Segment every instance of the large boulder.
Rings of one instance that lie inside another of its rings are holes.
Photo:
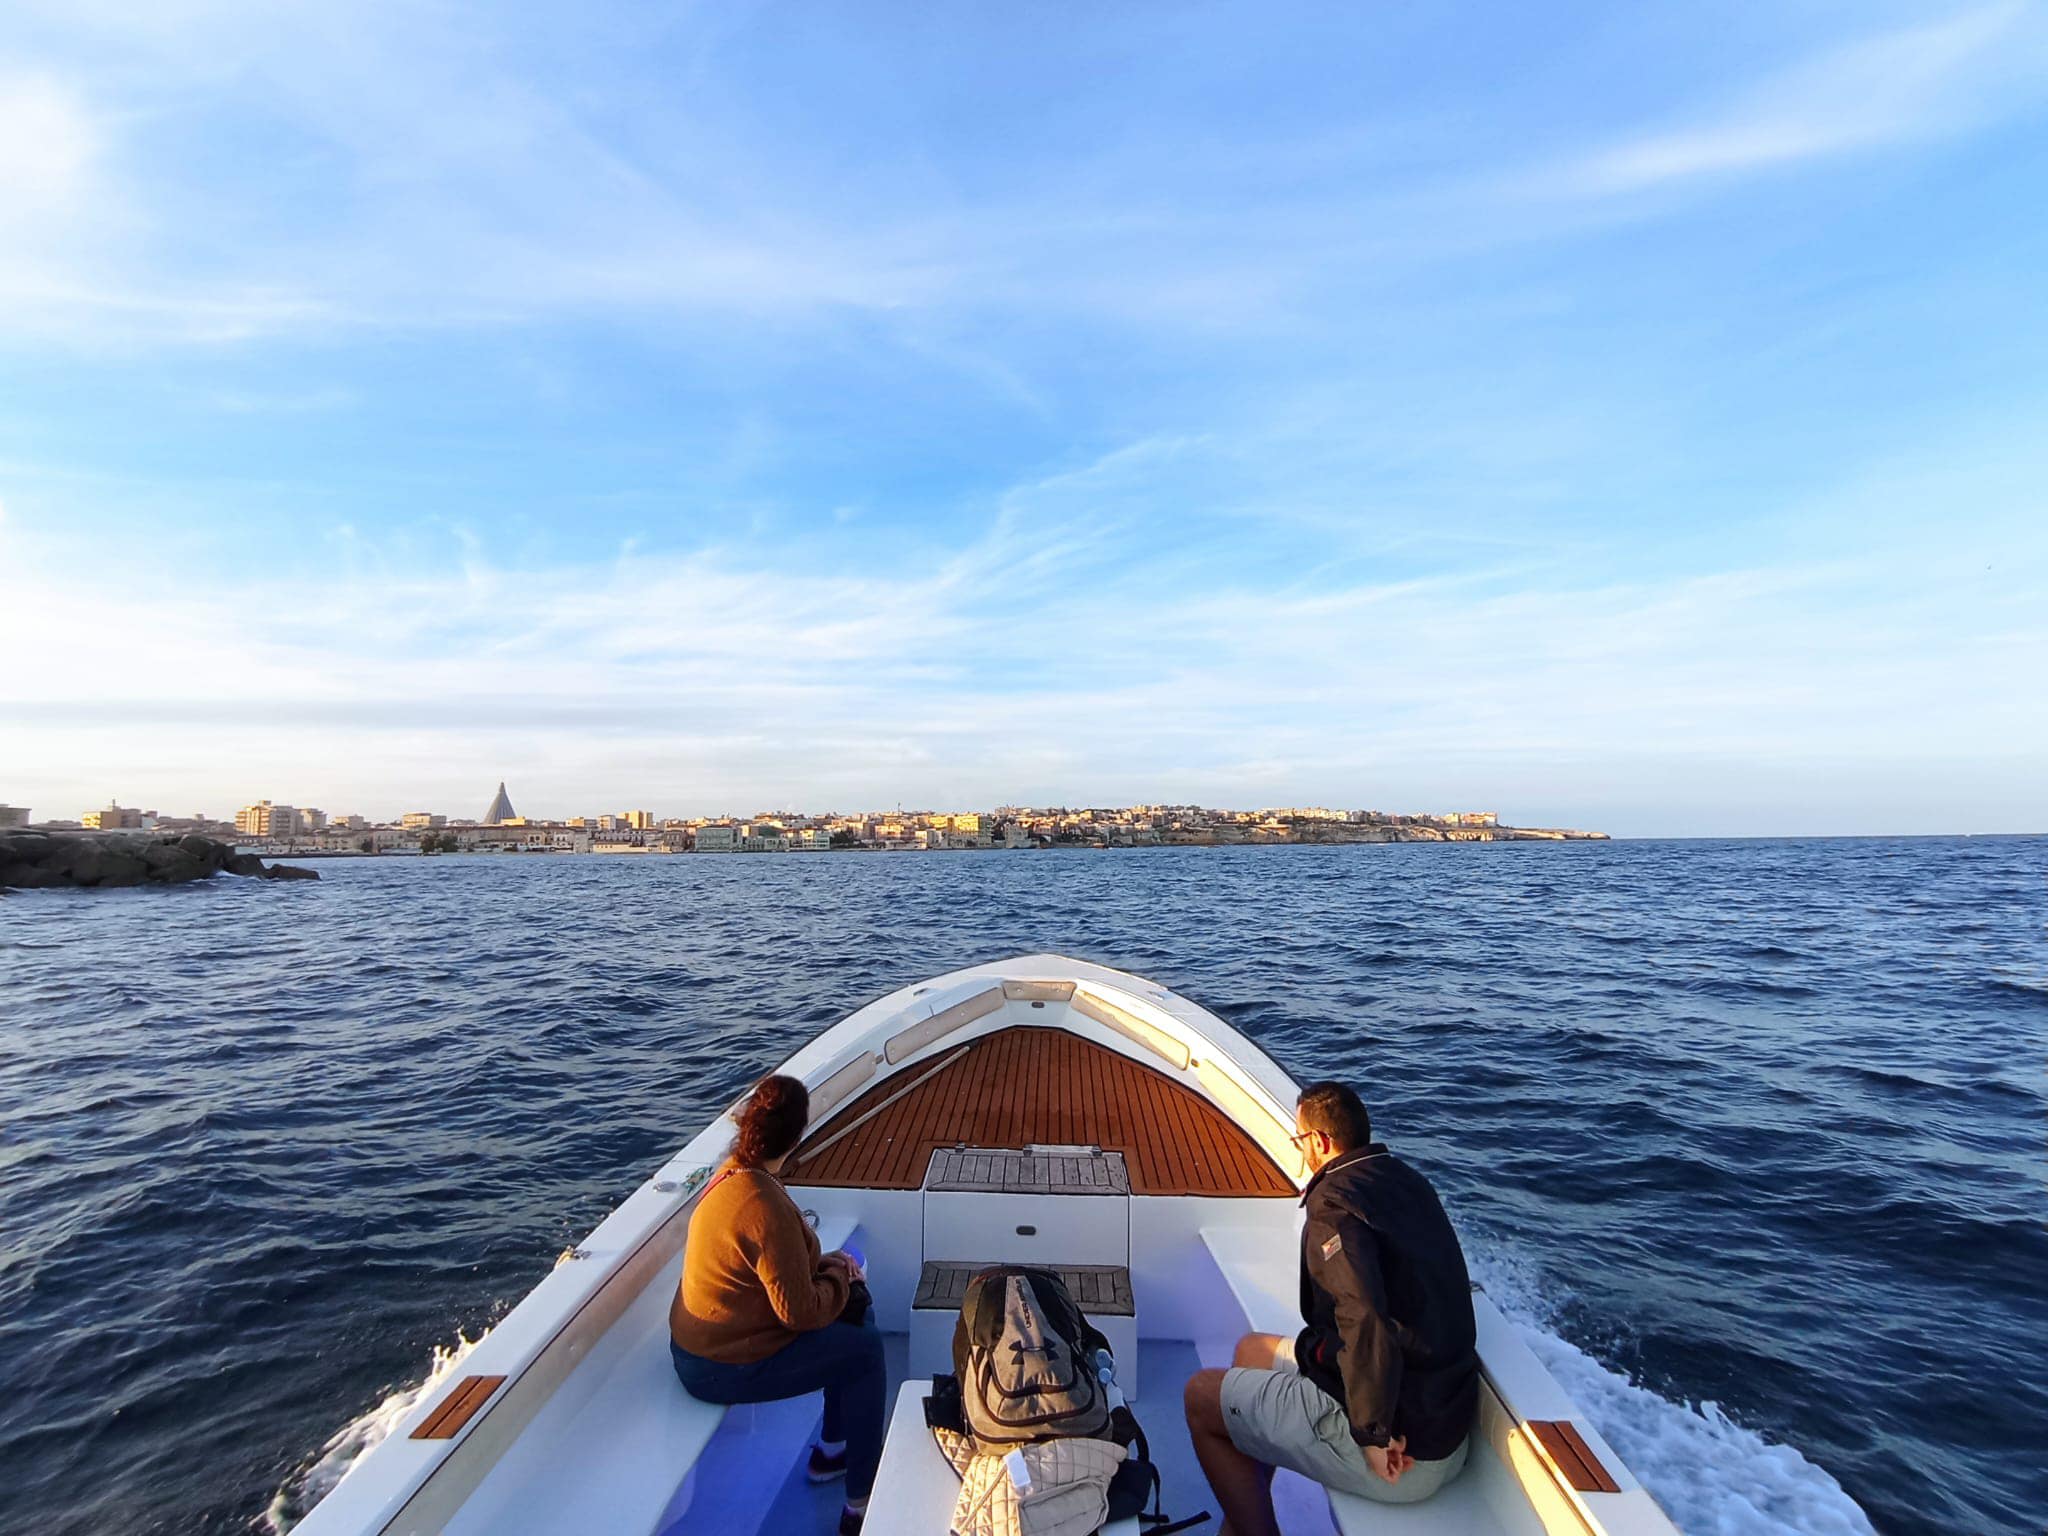
[[[50,834],[22,829],[0,830],[0,863],[39,863],[47,856],[52,840]]]
[[[179,841],[160,841],[148,845],[141,851],[152,882],[180,883],[209,876],[215,872],[202,857]]]
[[[61,874],[67,884],[86,887],[121,887],[139,885],[148,878],[149,868],[143,857],[143,849],[131,840],[110,838],[96,839],[81,838],[61,841],[45,865]]]
[[[177,840],[177,844],[188,852],[211,872],[216,872],[224,868],[232,850],[227,845],[197,834],[190,834]]]
[[[251,876],[285,879],[318,879],[317,871],[279,866],[268,869],[255,854],[235,854],[229,846],[203,836],[167,837],[122,833],[48,833],[12,830],[0,834],[0,888],[70,887],[97,888],[179,883],[206,878],[224,869]]]

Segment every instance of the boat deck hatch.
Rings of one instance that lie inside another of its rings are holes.
[[[1131,1189],[1123,1154],[1090,1148],[959,1148],[942,1148],[934,1153],[923,1186],[927,1192],[972,1192],[1009,1194],[1127,1196]]]

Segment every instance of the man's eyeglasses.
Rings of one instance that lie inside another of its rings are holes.
[[[1307,1141],[1325,1133],[1315,1130],[1305,1131],[1290,1136],[1290,1141],[1300,1150]]]

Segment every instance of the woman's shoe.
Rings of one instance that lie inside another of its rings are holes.
[[[825,1483],[843,1476],[847,1473],[847,1453],[844,1445],[835,1453],[828,1453],[814,1444],[810,1451],[807,1469],[808,1480],[813,1483]]]
[[[840,1515],[838,1527],[838,1536],[860,1536],[865,1518],[865,1509],[858,1511],[843,1507]]]

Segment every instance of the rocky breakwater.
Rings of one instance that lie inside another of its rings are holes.
[[[237,853],[228,845],[199,835],[169,836],[129,833],[49,833],[34,831],[0,831],[0,889],[64,887],[100,889],[189,882],[222,873],[268,879],[318,879],[317,871],[285,865],[266,865],[255,854]]]

